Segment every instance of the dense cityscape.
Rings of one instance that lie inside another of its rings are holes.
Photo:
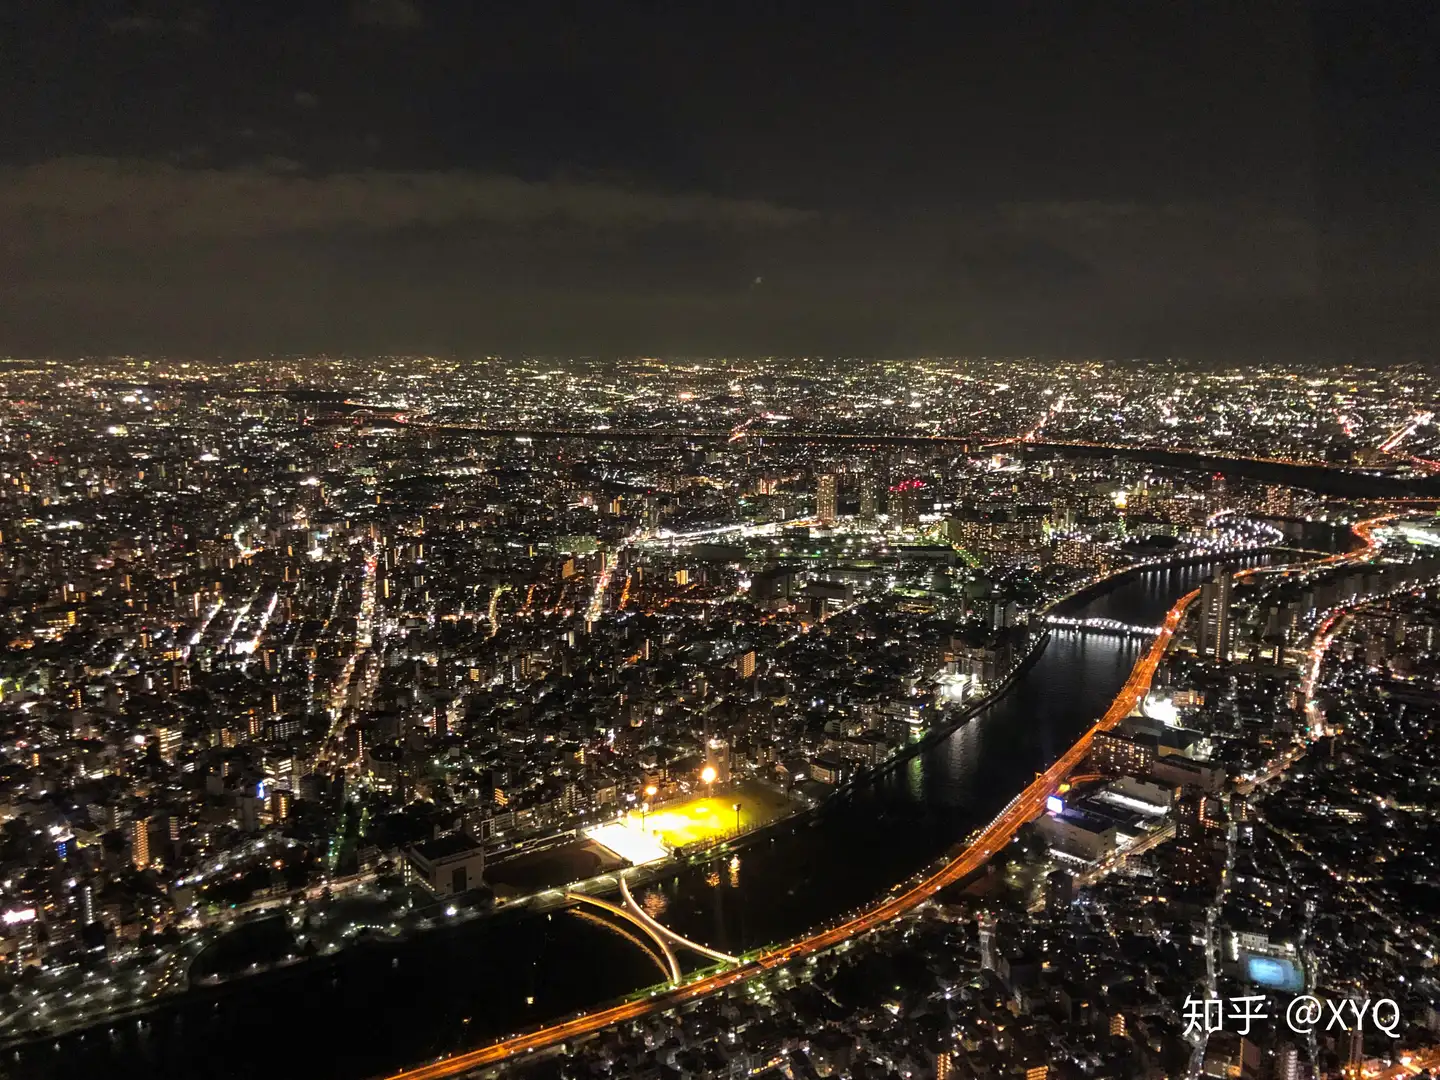
[[[575,924],[575,941],[626,952],[605,981],[527,988],[493,971],[495,1000],[339,1075],[755,1076],[1396,1077],[1434,1066],[1440,1037],[1434,850],[1440,470],[1434,375],[1419,365],[1391,368],[984,359],[482,359],[350,358],[7,360],[0,370],[0,959],[0,1054],[19,1076],[77,1074],[135,1056],[160,1076],[163,1047],[94,1049],[93,1033],[185,1043],[177,1016],[197,1002],[272,995],[360,954],[400,963],[425,942]],[[936,805],[932,779],[953,753],[981,755],[942,819],[889,827],[881,798]],[[1299,994],[1393,1009],[1303,1034],[1279,1019]],[[869,870],[783,866],[845,832]],[[1270,1010],[1252,1025],[1196,1023],[1189,1002],[1220,998]],[[1090,696],[1061,703],[1046,681],[1064,663]],[[764,898],[711,918],[703,894]],[[1038,697],[1067,720],[1025,712]]]
[[[1434,3],[768,3],[107,0],[0,7],[0,1080],[1440,1080],[1440,52]]]

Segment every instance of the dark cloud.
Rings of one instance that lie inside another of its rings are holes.
[[[426,25],[425,15],[419,6],[411,0],[358,0],[351,9],[354,21],[362,25],[402,30],[415,29]]]
[[[730,199],[700,194],[653,193],[600,184],[563,181],[528,181],[509,176],[479,174],[462,170],[423,172],[372,171],[306,175],[293,160],[278,159],[267,166],[220,169],[186,168],[155,161],[71,158],[0,169],[0,231],[52,240],[68,238],[84,243],[140,241],[147,245],[195,238],[252,238],[267,235],[348,229],[379,233],[409,227],[485,222],[519,225],[550,221],[599,230],[674,225],[743,229],[786,227],[812,215],[759,200]]]
[[[1083,273],[1118,280],[1149,295],[1159,288],[1182,293],[1198,282],[1221,293],[1263,296],[1312,294],[1318,283],[1318,234],[1313,222],[1289,209],[1239,200],[1167,202],[1148,204],[1131,201],[1077,200],[1007,204],[1001,211],[1016,235],[1061,252],[1074,252],[1084,259]],[[1053,258],[1036,264],[1037,276],[1074,274],[1082,268],[1067,266]],[[1045,249],[1032,249],[1031,256],[1041,260]]]
[[[210,13],[203,7],[158,7],[154,10],[136,12],[106,19],[104,25],[107,31],[117,36],[160,37],[171,35],[197,36],[205,33],[209,25]]]
[[[176,346],[197,349],[347,347],[564,351],[822,350],[887,352],[948,351],[947,341],[980,340],[1023,351],[1095,340],[1172,343],[1155,332],[1156,312],[1190,336],[1218,317],[1242,325],[1262,306],[1303,304],[1314,291],[1314,236],[1304,221],[1258,205],[1068,201],[966,205],[879,218],[823,214],[756,200],[658,193],[580,180],[532,181],[465,171],[304,173],[295,162],[222,169],[186,168],[138,160],[62,159],[0,170],[0,235],[7,254],[9,285],[0,289],[0,312],[13,336],[65,323],[61,336],[75,347],[98,347],[109,328],[132,349],[161,349],[171,326]]]

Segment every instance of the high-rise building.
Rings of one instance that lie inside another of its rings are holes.
[[[977,928],[979,936],[981,963],[983,969],[990,971],[996,970],[996,951],[995,934],[997,919],[993,913],[982,910],[977,918]]]
[[[130,840],[132,864],[139,869],[145,869],[150,864],[150,851],[148,831],[148,818],[142,817],[135,817],[130,824]]]
[[[1223,806],[1215,797],[1199,791],[1191,791],[1184,794],[1177,802],[1175,808],[1176,834],[1177,842],[1183,844],[1204,840],[1207,836],[1222,835],[1229,821]]]
[[[1204,1076],[1224,1078],[1256,1077],[1260,1071],[1261,1053],[1258,1044],[1234,1032],[1215,1031],[1206,1042],[1201,1072]]]
[[[862,479],[860,491],[860,520],[865,523],[872,523],[876,520],[878,512],[877,501],[877,482],[872,478],[867,476]]]
[[[1348,1043],[1344,1073],[1349,1076],[1359,1076],[1364,1060],[1363,1028],[1358,1024],[1348,1032]]]
[[[920,496],[925,486],[921,480],[906,480],[890,488],[890,513],[892,518],[896,519],[902,528],[910,528],[918,525],[919,517]]]
[[[258,831],[259,827],[258,815],[261,801],[254,786],[250,785],[247,790],[243,791],[237,798],[239,814],[239,826],[242,831],[250,833]]]
[[[183,742],[183,733],[180,728],[171,726],[158,726],[155,730],[155,735],[160,757],[167,763],[173,764]]]
[[[1294,490],[1287,486],[1272,485],[1265,488],[1262,505],[1262,509],[1268,514],[1282,517],[1291,515],[1294,511]]]
[[[1295,1044],[1287,1042],[1281,1045],[1275,1052],[1274,1067],[1274,1080],[1300,1080],[1300,1068],[1299,1049]]]
[[[1212,658],[1222,662],[1229,659],[1233,638],[1233,629],[1231,613],[1232,579],[1228,573],[1223,572],[1203,584],[1201,588],[1197,651],[1200,656]]]
[[[825,474],[818,477],[817,496],[817,517],[822,525],[833,525],[837,519],[838,487],[837,477],[833,474]]]

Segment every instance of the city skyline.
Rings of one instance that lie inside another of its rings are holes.
[[[249,1074],[253,1059],[215,1060],[211,1047],[264,1012],[300,1067],[355,1080],[390,1072],[420,1078],[554,1071],[556,1047],[595,1037],[561,1076],[602,1076],[607,1055],[702,1075],[861,1057],[980,1076],[993,1062],[1068,1075],[1091,1053],[1138,1077],[1148,1055],[1211,1076],[1242,1059],[1329,1077],[1337,1068],[1398,1069],[1433,1052],[1433,973],[1423,921],[1428,717],[1436,662],[1440,468],[1434,377],[1423,368],[1168,365],[927,358],[836,367],[820,358],[592,361],[312,356],[223,364],[129,357],[0,365],[0,916],[0,1035],[20,1077]],[[1335,996],[1357,917],[1389,958],[1342,985],[1394,1003],[1397,1023],[1329,1045],[1186,1031],[1187,1000],[1314,990]],[[877,1042],[868,1007],[831,1016],[808,1049],[783,1027],[849,979],[850,964],[912,964],[945,941],[958,957],[942,998],[916,997]],[[1357,915],[1348,884],[1276,850],[1280,843],[1350,866],[1323,823],[1355,820],[1378,798],[1376,891]],[[1088,925],[1098,918],[1123,940],[1141,994],[1092,978]],[[334,1045],[298,1037],[335,1010],[379,1033]],[[1104,1014],[1055,1025],[1039,994],[1103,1000]],[[966,1003],[946,1030],[911,1021],[952,999]],[[225,996],[199,1027],[170,1022],[211,993]],[[1049,976],[1024,958],[1061,941]],[[1147,895],[1174,918],[1133,918]],[[1297,811],[1313,796],[1330,808],[1317,824]],[[1035,1034],[1010,1042],[1007,1016]]]

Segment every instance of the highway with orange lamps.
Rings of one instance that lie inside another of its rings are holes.
[[[1197,588],[1183,595],[1167,613],[1158,636],[1139,660],[1105,714],[983,828],[964,851],[935,872],[905,887],[851,919],[764,952],[746,963],[674,987],[653,991],[646,997],[605,1008],[498,1041],[490,1045],[391,1075],[391,1080],[441,1080],[500,1063],[515,1056],[549,1048],[655,1012],[670,1009],[828,949],[878,927],[916,908],[942,889],[972,875],[1012,839],[1018,830],[1043,812],[1046,798],[1081,765],[1097,733],[1114,727],[1142,701],[1185,613],[1201,592]],[[1351,526],[1366,548],[1306,565],[1320,565],[1366,555],[1374,548],[1373,527],[1393,514]]]
[[[1019,436],[1017,441],[1024,442],[1036,442],[1046,424],[1062,411],[1069,395],[1063,395],[1052,404],[1033,428]]]
[[[687,440],[737,442],[753,436],[773,442],[924,445],[929,444],[951,444],[972,445],[983,451],[1029,443],[1061,449],[1162,452],[1250,462],[1346,471],[1346,467],[1318,458],[1280,458],[1231,452],[1220,448],[1176,447],[1138,443],[1110,443],[1070,439],[1043,440],[1040,436],[1044,428],[1064,406],[1063,399],[1050,408],[1031,429],[1015,435],[981,432],[966,434],[946,434],[837,432],[780,428],[754,432],[750,428],[759,418],[752,418],[732,428],[704,427],[628,428],[606,427],[584,428],[499,426],[469,422],[410,419],[402,422],[423,430],[462,431],[484,437],[532,439],[560,438],[595,440]],[[1379,450],[1388,454],[1385,445],[1394,446],[1414,430],[1413,421],[1389,437]],[[1403,461],[1407,455],[1395,455]]]
[[[1241,569],[1232,575],[1237,581],[1264,574],[1279,574],[1284,576],[1349,561],[1358,561],[1369,557],[1378,545],[1373,531],[1379,526],[1400,516],[1396,513],[1389,513],[1352,524],[1351,531],[1361,542],[1363,546],[1351,551],[1332,554],[1323,558],[1296,563],[1287,563]]]

